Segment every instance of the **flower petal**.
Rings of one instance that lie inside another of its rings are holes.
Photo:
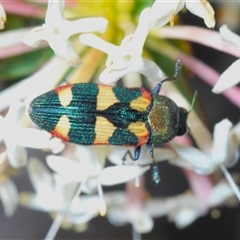
[[[132,148],[120,147],[116,146],[112,147],[114,146],[110,147],[110,150],[107,157],[109,161],[113,163],[114,164],[118,165],[122,165],[124,161],[124,165],[125,164],[128,163],[132,163],[132,160],[127,157],[125,158],[127,159],[123,160],[123,158],[127,151],[133,152]],[[129,156],[128,154],[127,156]]]
[[[149,31],[149,20],[150,8],[146,8],[141,12],[138,25],[131,39],[130,43],[128,47],[130,52],[132,56],[141,56],[142,54],[144,44]]]
[[[79,39],[81,43],[87,46],[90,46],[95,48],[110,55],[112,53],[113,55],[116,50],[117,52],[118,47],[110,43],[91,33],[84,33],[79,36]]]
[[[64,149],[64,144],[61,140],[56,138],[52,138],[51,134],[45,131],[37,129],[23,128],[22,128],[17,131],[16,137],[15,139],[17,144],[20,146],[38,149],[48,150],[49,149],[54,153],[58,153]]]
[[[197,209],[192,208],[188,207],[190,208],[185,207],[187,208],[183,208],[176,213],[174,217],[174,221],[177,228],[182,229],[188,226],[198,218],[200,214],[198,213]]]
[[[54,195],[42,195],[25,192],[21,192],[19,198],[20,204],[25,207],[40,211],[48,212],[55,211],[59,210],[61,206],[59,199],[54,198]]]
[[[106,159],[104,156],[106,156],[106,154],[107,148],[103,146],[99,147],[98,150],[96,150],[97,146],[81,146],[81,152],[79,156],[81,156],[81,162],[80,160],[81,168],[83,168],[91,175],[87,175],[94,178],[98,177],[101,173],[104,166],[103,164],[105,163]],[[100,154],[100,159],[99,159],[97,154]],[[101,153],[101,147],[103,151]]]
[[[45,21],[48,26],[52,28],[55,28],[61,24],[61,22],[64,18],[63,13],[64,15],[65,0],[49,0],[48,2],[48,6],[46,14]]]
[[[128,88],[135,87],[140,87],[142,86],[142,82],[140,74],[136,73],[130,73],[128,74],[124,76],[123,76],[122,80],[123,82],[123,86]]]
[[[2,5],[1,4],[0,2],[0,29],[4,29],[4,24],[6,21],[6,14]]]
[[[170,144],[180,157],[186,161],[191,164],[191,168],[198,173],[203,174],[209,174],[213,172],[214,168],[213,162],[212,161],[210,157],[199,150],[197,148],[184,146],[173,143]]]
[[[153,198],[148,200],[145,207],[146,211],[154,218],[157,218],[168,215],[171,212],[176,208],[177,202],[177,197],[169,198],[163,198],[157,197],[159,198]],[[161,208],[157,207],[160,206],[161,206]]]
[[[4,137],[4,133],[5,129],[4,131],[5,128],[4,123],[4,119],[0,114],[0,142],[2,142]]]
[[[4,120],[6,126],[7,125],[8,130],[12,129],[16,129],[14,128],[17,127],[21,126],[24,116],[25,110],[26,112],[26,108],[25,106],[22,102],[18,101],[13,101],[15,102],[12,102],[9,108],[9,110]]]
[[[106,68],[100,75],[99,78],[100,82],[104,83],[105,84],[113,83],[114,82],[118,81],[118,80],[129,72],[129,68],[126,68],[122,70],[117,70],[117,71],[112,69],[112,67],[110,67]]]
[[[236,155],[235,154],[239,156],[239,149],[238,149],[240,145],[240,122],[234,126],[231,130],[229,136],[229,150],[228,148],[229,153],[228,156],[230,157],[229,160],[231,160],[231,155],[232,156]],[[239,159],[238,157],[237,160]]]
[[[90,173],[88,168],[87,170],[87,166],[82,165],[79,163],[63,157],[52,155],[50,155],[46,157],[46,159],[47,163],[50,168],[55,171],[62,176],[67,180],[74,181],[82,181],[82,180],[87,178],[89,175]]]
[[[101,199],[96,195],[93,195],[89,196],[82,196],[78,198],[74,199],[76,200],[75,203],[76,204],[74,214],[70,214],[66,217],[73,223],[78,224],[84,223],[89,221],[93,218],[99,215],[99,208],[101,203]]]
[[[99,174],[102,168],[103,169],[105,165],[106,161],[106,158],[109,151],[110,147],[106,145],[107,146],[101,145],[103,146],[93,146],[93,149],[95,153],[95,155],[96,161],[100,164],[95,168],[99,168]]]
[[[16,187],[13,181],[6,176],[5,175],[1,175],[0,180],[0,198],[3,205],[4,212],[7,217],[11,217],[14,213],[17,207],[18,203],[18,192]]]
[[[215,207],[222,204],[229,198],[235,195],[233,190],[230,185],[224,182],[220,183],[218,183],[213,189],[210,196],[209,195],[209,199],[211,206],[211,207]]]
[[[47,91],[51,90],[62,79],[69,68],[69,65],[54,56],[40,69],[32,75],[11,86],[0,92],[0,109],[1,111],[7,108],[11,101],[25,98],[25,102],[29,105],[30,101],[41,94],[45,93]],[[48,79],[48,81],[42,81],[42,79]],[[56,68],[59,71],[55,71]],[[48,76],[51,75],[51,78]],[[28,90],[31,89],[31,91]]]
[[[213,133],[213,143],[212,158],[214,163],[217,164],[224,164],[228,160],[228,147],[229,133],[232,126],[232,123],[227,119],[222,120],[222,121],[215,125]]]
[[[146,233],[150,232],[153,228],[154,224],[153,220],[149,215],[149,214],[143,211],[140,216],[137,217],[133,219],[130,223],[132,223],[133,226],[136,231],[140,233]]]
[[[26,149],[20,146],[17,146],[13,141],[15,140],[7,139],[5,137],[5,142],[7,149],[6,151],[7,155],[10,165],[14,168],[19,168],[25,166],[27,162],[27,153]]]
[[[184,1],[172,1],[168,2],[164,1],[155,1],[151,8],[150,17],[150,28],[152,29],[161,27],[168,23],[169,21],[173,20],[175,14],[176,15],[184,6]]]
[[[208,28],[214,28],[215,24],[215,19],[214,14],[215,14],[213,9],[209,2],[205,0],[191,1],[186,0],[186,6],[189,11],[195,15],[201,18],[203,18],[205,23]]]
[[[240,82],[239,72],[240,66],[240,59],[239,59],[236,61],[231,65],[223,72],[218,80],[218,81],[212,90],[212,92],[216,93],[220,93],[229,88],[235,85]]]
[[[131,61],[130,69],[127,71],[132,72],[137,72],[142,74],[148,78],[153,81],[161,81],[163,78],[163,73],[161,69],[159,68],[157,64],[150,60],[145,59],[141,57],[137,57],[139,58],[133,58]]]
[[[65,39],[57,35],[55,36],[49,36],[50,38],[48,39],[49,45],[53,50],[57,57],[58,57],[73,66],[78,66],[82,64],[82,60],[81,59],[75,51],[69,39]]]
[[[99,181],[100,181],[102,185],[106,186],[110,186],[127,182],[128,181],[135,178],[135,176],[137,176],[141,175],[151,168],[150,167],[150,166],[141,167],[135,166],[125,166],[121,165],[123,166],[116,166],[108,167],[104,168],[100,177]]]
[[[47,40],[47,36],[46,25],[44,25],[40,27],[36,27],[31,30],[25,35],[23,39],[23,43],[34,48],[38,46],[39,46],[40,43],[42,39]]]
[[[227,26],[228,25],[224,25],[219,28],[219,31],[222,39],[235,45],[238,47],[240,47],[240,36],[230,30]]]
[[[52,176],[50,172],[44,164],[39,160],[35,158],[31,158],[29,161],[27,168],[30,180],[37,194],[40,195],[45,196],[52,195],[54,186],[53,185],[53,181]]]
[[[94,32],[96,31],[101,32],[105,32],[106,29],[108,24],[108,20],[102,17],[93,17],[89,18],[83,18],[76,20],[72,21],[64,20],[60,26],[59,27],[60,32],[64,34],[65,38],[68,38],[73,35],[78,33],[89,32]]]

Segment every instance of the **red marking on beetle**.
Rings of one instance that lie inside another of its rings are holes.
[[[72,88],[74,84],[69,84],[61,86],[60,86],[53,90],[57,93],[58,93],[65,90],[70,88],[71,89]]]
[[[142,88],[141,87],[142,96],[150,100],[148,101],[151,102],[152,100],[152,94],[146,90]]]
[[[51,131],[51,134],[56,137],[60,138],[65,141],[70,142],[71,142],[68,136],[62,134],[58,131],[54,129],[55,130]]]

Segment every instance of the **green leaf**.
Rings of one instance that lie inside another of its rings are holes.
[[[139,15],[143,9],[147,7],[151,7],[155,1],[153,0],[144,1],[146,0],[142,1],[136,1],[135,5],[134,14],[135,15]]]
[[[7,19],[4,30],[5,31],[16,29],[18,29],[31,26],[42,25],[44,23],[44,19],[35,19],[25,16],[20,16],[8,13],[7,15]]]
[[[37,71],[40,67],[50,59],[53,54],[53,51],[49,48],[45,48],[43,49],[39,49],[35,51],[16,56],[6,59],[0,61],[0,82],[13,81],[15,82],[32,74]]]

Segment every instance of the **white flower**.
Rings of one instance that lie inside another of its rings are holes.
[[[58,57],[66,61],[70,64],[74,66],[81,64],[81,60],[75,51],[69,39],[69,37],[77,33],[85,32],[100,31],[100,32],[104,31],[108,23],[107,20],[101,17],[80,19],[71,21],[64,19],[64,11],[65,1],[63,0],[53,1],[55,0],[49,0],[48,7],[46,15],[45,22],[41,27],[37,27],[31,30],[25,37],[23,41],[28,45],[34,47],[38,46],[41,40],[45,40],[48,41],[49,45],[53,50]]]
[[[43,130],[36,129],[30,128],[20,128],[17,132],[16,138],[15,138],[18,145],[20,146],[37,149],[41,149],[44,151],[50,151],[53,153],[57,153],[61,152],[64,148],[64,143],[59,139],[54,137],[49,133]]]
[[[41,130],[26,128],[22,127],[23,120],[26,109],[24,105],[19,101],[12,103],[7,114],[4,119],[0,114],[0,142],[4,142],[6,146],[6,151],[7,157],[11,166],[17,168],[25,165],[27,160],[27,153],[25,147],[45,149],[50,149],[54,152],[60,152],[64,147],[63,143],[58,139],[52,138],[51,134],[45,132]]]
[[[6,146],[6,151],[7,157],[11,166],[16,167],[20,167],[26,164],[27,157],[27,153],[25,149],[17,144],[15,137],[17,135],[17,131],[20,127],[22,123],[25,111],[25,106],[20,102],[15,102],[15,103],[11,105],[7,114],[4,119],[0,114],[0,142],[4,142]]]
[[[213,187],[209,194],[203,197],[196,196],[192,192],[188,192],[177,196],[165,198],[153,198],[146,202],[145,210],[154,218],[158,217],[167,216],[170,221],[175,223],[176,227],[180,228],[180,229],[184,228],[188,226],[192,223],[198,218],[207,214],[208,210],[212,208],[223,205],[229,198],[234,197],[234,192],[230,186],[226,183],[222,182]]]
[[[240,144],[240,136],[239,138],[240,133],[239,126],[232,129],[232,124],[229,120],[225,119],[219,123],[215,125],[213,135],[213,140],[209,152],[202,151],[194,147],[179,145],[180,144],[171,143],[171,145],[175,151],[176,151],[180,158],[174,159],[170,162],[176,165],[192,169],[197,172],[201,174],[210,174],[214,172],[214,170],[222,164],[228,164],[235,159],[238,148]]]
[[[34,189],[36,193],[21,192],[20,197],[20,202],[23,206],[34,209],[39,211],[50,212],[56,211],[63,216],[62,221],[66,221],[75,224],[80,224],[88,222],[92,218],[98,215],[99,211],[99,198],[96,196],[84,196],[75,200],[76,207],[73,213],[71,204],[74,197],[76,193],[78,187],[78,183],[72,182],[67,181],[60,176],[56,174],[51,174],[44,164],[38,159],[33,158],[29,160],[27,168],[30,179]]]
[[[41,94],[45,93],[45,92],[53,89],[60,81],[69,69],[69,65],[65,62],[54,56],[41,68],[36,72],[30,76],[7,88],[0,92],[0,112],[8,107],[10,102],[14,100],[25,99],[26,105],[28,105],[33,99]],[[50,74],[52,76],[49,78]],[[55,70],[58,69],[58,71]],[[28,90],[31,89],[31,91]]]
[[[138,191],[139,189],[134,186],[133,182],[134,199],[130,200],[128,195],[123,192],[117,192],[109,193],[105,195],[105,200],[108,208],[107,215],[109,222],[117,226],[122,226],[128,223],[132,224],[135,231],[139,233],[145,233],[150,232],[153,228],[154,223],[151,215],[146,208],[146,202],[140,202],[143,200],[137,201],[143,196],[140,196]],[[132,183],[127,183],[130,184]]]
[[[106,68],[101,74],[99,78],[101,82],[105,83],[109,83],[114,82],[118,80],[125,75],[130,72],[135,72],[143,74],[151,80],[159,81],[163,79],[163,74],[159,67],[152,61],[146,59],[142,57],[142,53],[145,40],[148,34],[149,28],[149,13],[150,9],[146,7],[142,12],[140,16],[139,23],[133,35],[127,35],[122,41],[120,46],[116,46],[107,42],[96,36],[92,34],[83,34],[80,36],[80,40],[83,44],[91,46],[100,50],[108,54],[108,58],[106,64]]]
[[[133,188],[129,189],[128,194],[121,192],[114,192],[105,196],[105,200],[108,208],[107,216],[110,222],[115,225],[121,226],[127,223],[131,223],[136,231],[140,233],[145,233],[151,231],[153,227],[153,218],[157,218],[167,216],[170,221],[175,223],[176,226],[181,229],[186,227],[196,220],[198,218],[205,215],[212,208],[223,205],[228,199],[234,197],[234,192],[227,182],[221,182],[213,187],[208,193],[203,196],[199,196],[190,191],[183,194],[172,197],[162,198],[164,197],[141,199],[141,189],[137,195],[138,188],[134,189]],[[133,191],[137,192],[132,193]]]
[[[150,25],[151,29],[154,28],[162,27],[163,26],[170,21],[171,25],[173,25],[174,17],[174,16],[186,6],[187,9],[192,13],[204,19],[205,24],[210,28],[213,28],[215,25],[214,11],[208,1],[204,0],[194,0],[196,1],[186,0],[169,1],[161,0],[156,0],[152,6],[151,8],[150,17]]]
[[[27,207],[42,211],[50,212],[55,211],[60,211],[66,213],[68,212],[71,213],[70,208],[70,204],[75,193],[78,185],[75,183],[70,183],[64,180],[63,178],[56,174],[51,174],[45,165],[39,160],[35,158],[30,158],[27,168],[29,176],[34,189],[36,193],[22,192],[20,195],[20,200],[21,204]]]
[[[74,161],[63,157],[53,156],[47,156],[47,164],[55,171],[62,176],[63,176],[66,181],[73,181],[81,183],[78,191],[76,195],[77,196],[83,192],[89,194],[98,191],[99,197],[99,211],[102,216],[105,215],[106,210],[106,206],[103,195],[102,186],[110,186],[123,183],[135,178],[136,174],[138,176],[146,172],[149,168],[148,166],[144,167],[126,166],[115,166],[103,168],[105,161],[107,153],[106,154],[107,147],[101,146],[97,147],[93,147],[77,146],[78,156],[78,161]],[[75,197],[72,203],[74,209],[74,208]]]
[[[212,90],[212,92],[216,93],[220,93],[229,88],[239,83],[240,81],[239,73],[240,65],[240,58],[233,63],[222,73],[217,82]],[[239,47],[240,47],[240,37],[236,34],[228,29],[226,25],[223,25],[220,29],[220,34],[223,40],[227,41]]]
[[[176,144],[173,142],[180,139],[176,138],[169,143],[180,157],[172,160],[170,162],[178,166],[191,169],[199,173],[205,174],[209,174],[211,173],[222,164],[232,164],[236,158],[238,152],[238,148],[240,144],[239,137],[240,131],[239,127],[240,123],[232,128],[232,123],[227,119],[222,120],[220,123],[216,124],[214,129],[213,140],[212,135],[194,111],[194,108],[189,115],[187,123],[190,129],[191,134],[198,148]],[[177,103],[180,107],[185,107],[185,109],[190,109],[189,103],[186,100],[179,92],[173,84],[170,82],[167,84],[163,85],[164,90],[167,94],[167,96]],[[188,136],[182,136],[183,139]]]
[[[76,161],[63,157],[55,156],[53,155],[47,156],[47,163],[49,166],[51,168],[62,176],[69,181],[84,182],[84,185],[82,191],[88,193],[94,192],[99,186],[99,185],[110,186],[123,183],[133,179],[137,175],[141,175],[150,168],[148,167],[139,167],[123,165],[119,166],[112,166],[103,168],[107,155],[108,147],[104,146],[93,147],[79,146],[75,146],[78,150],[78,160]]]
[[[133,161],[128,154],[126,158],[123,162],[123,157],[128,149],[131,153],[133,157],[134,155],[134,148],[118,147],[116,146],[112,147],[112,149],[108,155],[108,160],[115,164],[120,165],[124,164],[125,165],[132,165],[135,163],[140,166],[149,165],[147,164],[152,164],[152,160],[151,155],[148,150],[145,144],[144,146],[141,146],[141,151],[138,161]],[[154,148],[154,154],[156,163],[157,162],[174,159],[176,155],[172,150],[165,148]]]
[[[4,24],[6,21],[6,14],[2,5],[1,4],[0,2],[0,29],[3,29],[4,28]]]
[[[0,177],[0,199],[3,205],[3,209],[5,214],[7,217],[11,217],[14,213],[17,207],[18,203],[18,192],[16,187],[13,181],[7,177],[8,176],[2,174]]]

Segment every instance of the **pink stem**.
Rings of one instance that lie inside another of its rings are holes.
[[[204,199],[207,196],[209,196],[213,188],[213,184],[212,181],[209,176],[197,174],[197,173],[189,169],[184,169],[184,172],[187,178],[192,190],[196,196],[197,196]]]
[[[5,11],[8,13],[19,15],[32,17],[37,18],[44,18],[46,12],[46,8],[48,1],[49,0],[41,0],[41,3],[45,4],[42,7],[28,3],[25,2],[21,0],[16,0],[18,1],[1,1],[1,3]],[[66,0],[66,6],[69,7],[76,7],[77,1],[70,0]]]
[[[136,187],[135,184],[135,180],[132,180],[126,183],[126,190],[128,198],[128,205],[127,207],[131,210],[137,209],[138,210],[142,209],[144,202],[144,195],[145,191],[144,180],[144,175],[140,175],[142,176],[139,176],[139,183],[140,183],[139,187]]]
[[[190,138],[187,134],[186,134],[182,136],[178,136],[174,138],[174,142],[181,144],[181,145],[192,146],[192,142]]]
[[[6,12],[9,13],[19,15],[28,16],[36,18],[43,18],[46,10],[42,8],[35,5],[30,4],[20,0],[17,1],[1,1],[1,3]]]
[[[240,51],[239,47],[236,46],[221,39],[220,33],[217,31],[215,31],[198,27],[192,26],[176,26],[174,27],[164,27],[159,30],[158,35],[159,37],[164,38],[180,39],[192,41],[218,50],[232,55],[238,57],[240,57]]]
[[[20,43],[15,45],[14,45],[1,49],[1,52],[0,59],[3,59],[14,56],[29,52],[37,50],[35,49],[37,48],[32,48],[22,43]],[[38,49],[41,48],[45,47],[48,44],[40,44],[42,45],[38,47]]]
[[[210,176],[202,175],[201,175],[189,169],[183,169],[184,173],[186,176],[188,180],[190,186],[195,195],[199,197],[203,198],[207,196],[211,193],[213,186],[212,180],[208,177]],[[192,146],[192,142],[189,136],[187,135],[185,135],[181,137],[176,137],[174,138],[174,142],[189,146]]]
[[[218,80],[220,76],[218,72],[213,69],[205,64],[201,61],[189,55],[185,54],[181,52],[180,54],[179,52],[178,58],[180,58],[183,63],[183,65],[185,65],[198,76],[211,86],[214,86]],[[222,93],[226,98],[238,107],[240,108],[240,88],[235,86],[227,90]]]

